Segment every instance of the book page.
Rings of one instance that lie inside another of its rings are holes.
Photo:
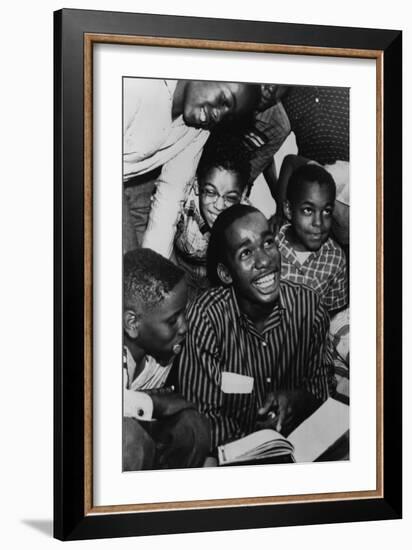
[[[235,460],[240,457],[253,452],[269,442],[272,442],[278,440],[286,440],[286,438],[274,430],[268,429],[264,429],[253,433],[233,442],[221,446],[224,451],[225,462],[230,462]]]
[[[346,405],[331,398],[326,401],[316,411],[301,424],[288,436],[288,440],[293,444],[295,450],[294,455],[296,462],[311,462],[320,456],[347,431],[349,430],[349,407]]]

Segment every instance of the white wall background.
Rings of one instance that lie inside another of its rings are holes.
[[[1,441],[0,450],[0,547],[7,549],[21,548],[44,549],[57,547],[60,543],[52,539],[52,332],[52,176],[53,148],[52,121],[53,105],[52,12],[62,7],[291,22],[400,29],[404,30],[404,98],[409,96],[411,83],[409,31],[412,23],[407,14],[407,3],[395,0],[390,3],[362,3],[357,0],[346,0],[344,5],[320,0],[285,2],[268,2],[257,0],[245,4],[212,0],[200,6],[192,0],[153,0],[127,1],[93,0],[63,4],[53,0],[33,3],[26,1],[4,3],[2,10],[0,109],[1,147],[0,176],[1,186],[0,215],[1,268],[0,275],[0,318],[2,382],[0,386]],[[404,520],[398,521],[167,536],[70,543],[70,547],[107,548],[133,548],[158,549],[221,548],[228,545],[241,549],[256,546],[296,548],[303,544],[306,550],[345,549],[365,543],[377,550],[395,546],[406,548],[412,535],[412,491],[409,465],[411,456],[412,438],[410,427],[411,403],[405,402],[404,490]],[[412,280],[411,247],[411,217],[405,207],[404,281]],[[410,151],[409,133],[412,129],[409,105],[404,102],[404,151]],[[404,389],[410,386],[410,376],[406,366],[412,361],[411,350],[405,348]],[[404,286],[404,311],[411,310],[411,291]],[[404,205],[412,202],[410,188],[404,184]],[[411,331],[412,324],[405,314],[404,340]],[[411,181],[411,168],[405,163],[404,182]]]

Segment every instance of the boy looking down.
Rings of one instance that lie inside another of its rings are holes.
[[[179,353],[187,328],[185,313],[187,297],[187,287],[182,270],[150,249],[138,249],[124,255],[124,311],[123,315],[124,343],[123,375],[124,379],[123,442],[123,470],[195,467],[202,466],[209,449],[209,437],[206,419],[195,410],[193,405],[169,388],[164,387],[174,357]]]

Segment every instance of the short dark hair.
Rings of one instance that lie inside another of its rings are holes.
[[[291,204],[296,204],[298,201],[304,190],[306,183],[316,182],[322,186],[324,185],[328,187],[332,195],[332,200],[334,203],[336,196],[336,187],[335,182],[331,174],[323,167],[317,164],[304,164],[295,169],[292,174],[287,185],[286,198]]]
[[[197,170],[197,177],[200,186],[208,172],[213,168],[220,168],[237,174],[240,180],[242,193],[248,184],[250,173],[250,165],[249,154],[240,137],[234,134],[230,130],[226,129],[219,131],[218,129],[214,130],[211,136],[206,143]]]
[[[124,308],[135,308],[138,302],[144,304],[144,307],[150,308],[155,306],[161,302],[175,287],[184,278],[184,272],[169,260],[152,250],[147,248],[141,248],[127,252],[123,258],[123,278]]]
[[[214,223],[212,228],[207,251],[207,272],[209,280],[213,286],[223,285],[217,273],[217,268],[220,263],[227,263],[227,244],[225,236],[226,230],[237,220],[251,213],[260,212],[256,207],[244,204],[236,204],[221,212]]]

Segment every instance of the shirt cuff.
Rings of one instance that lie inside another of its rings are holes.
[[[124,413],[123,413],[125,417],[131,417],[135,418],[140,421],[151,421],[153,418],[153,402],[150,396],[142,392],[130,390],[125,390],[124,393]]]

